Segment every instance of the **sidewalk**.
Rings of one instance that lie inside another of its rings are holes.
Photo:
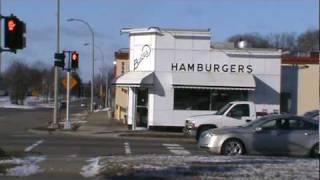
[[[76,130],[71,131],[63,130],[55,130],[50,133],[57,134],[61,134],[77,136],[92,137],[102,137],[133,138],[157,138],[174,139],[178,139],[184,141],[194,141],[194,138],[189,137],[185,137],[182,132],[167,132],[161,131],[139,130],[133,131],[128,129],[128,126],[116,120],[107,117],[107,111],[100,111],[96,112],[90,113],[84,118],[78,120],[83,122],[79,124],[82,125]],[[32,132],[39,133],[48,133],[46,128],[39,130],[39,127],[31,130]],[[76,122],[76,119],[73,119],[73,122]]]

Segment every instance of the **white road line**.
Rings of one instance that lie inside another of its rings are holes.
[[[178,144],[161,144],[164,146],[172,153],[178,155],[189,155],[192,154],[188,151],[183,148],[185,147],[183,147]]]
[[[171,150],[169,151],[177,155],[190,155],[191,153],[189,151],[185,150]]]
[[[130,146],[128,142],[125,142],[124,144],[125,150],[125,154],[130,155],[131,153],[131,151]]]
[[[167,144],[165,143],[161,145],[164,145],[162,146],[171,147],[182,147],[178,144]]]
[[[184,148],[180,146],[176,147],[167,147],[167,149],[172,150],[184,150]]]
[[[34,137],[37,135],[31,134],[14,134],[10,136],[14,137]]]
[[[44,142],[44,140],[40,140],[38,141],[32,145],[26,148],[25,148],[24,152],[29,152],[34,148]]]

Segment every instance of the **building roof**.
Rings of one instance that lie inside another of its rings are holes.
[[[281,59],[282,60],[282,64],[319,64],[320,61],[319,57],[306,57],[290,56],[282,56]]]
[[[121,48],[123,49],[119,49],[119,50],[115,52],[114,57],[115,55],[115,59],[117,59],[128,60],[129,58],[129,49],[127,48]]]
[[[139,34],[157,34],[161,35],[164,33],[169,33],[173,35],[174,36],[198,36],[211,37],[210,29],[188,29],[170,28],[151,27],[147,27],[149,28],[125,28],[121,29],[120,33]]]

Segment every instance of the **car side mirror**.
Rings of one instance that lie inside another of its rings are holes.
[[[256,127],[255,130],[255,132],[259,132],[263,130],[262,129],[261,127]]]

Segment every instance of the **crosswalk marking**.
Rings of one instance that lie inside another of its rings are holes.
[[[178,144],[167,144],[165,143],[161,145],[164,145],[162,146],[171,147],[182,147]]]
[[[125,150],[125,154],[130,155],[131,153],[131,151],[130,146],[128,142],[125,142],[124,144]]]
[[[189,155],[192,154],[188,151],[183,148],[185,147],[183,147],[178,144],[161,144],[164,146],[172,153],[178,155]]]
[[[30,146],[26,148],[25,148],[24,152],[29,152],[34,148],[44,142],[44,140],[40,140]]]

